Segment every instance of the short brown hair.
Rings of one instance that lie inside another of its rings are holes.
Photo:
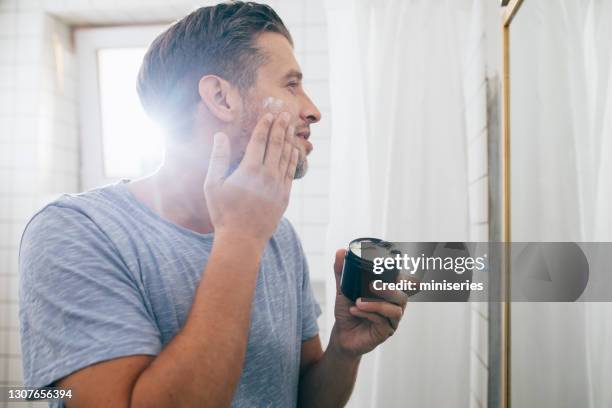
[[[174,134],[189,132],[192,124],[194,109],[199,100],[198,83],[202,76],[211,74],[218,75],[238,87],[242,93],[250,88],[255,82],[257,70],[267,58],[253,45],[257,35],[263,32],[274,32],[282,34],[293,45],[291,36],[281,19],[271,7],[253,2],[234,1],[213,6],[199,8],[174,24],[161,34],[153,41],[145,55],[137,78],[137,90],[142,104],[147,113],[169,132]]]

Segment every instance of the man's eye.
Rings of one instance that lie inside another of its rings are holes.
[[[297,89],[299,85],[297,82],[291,82],[286,85],[293,91],[291,92],[295,92]]]

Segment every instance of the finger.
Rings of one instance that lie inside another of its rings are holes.
[[[294,179],[299,157],[299,152],[298,148],[294,147],[293,148],[290,161],[288,166],[286,175],[285,180],[285,184],[287,185],[291,185]]]
[[[383,317],[375,313],[371,313],[360,310],[357,306],[350,306],[349,311],[353,316],[361,318],[366,319],[375,324],[384,325],[389,325],[389,322]]]
[[[360,318],[367,319],[377,327],[379,328],[379,332],[382,330],[387,337],[393,335],[397,327],[397,325],[394,326],[392,322],[387,318],[385,318],[375,313],[371,313],[365,312],[361,310],[354,306],[349,307],[349,312],[354,316]]]
[[[376,313],[380,315],[389,319],[392,323],[392,327],[396,328],[403,314],[403,309],[399,306],[388,302],[382,301],[365,301],[361,298],[359,298],[356,303],[356,307],[363,311],[372,313]]]
[[[271,113],[268,113],[259,120],[254,129],[246,149],[243,161],[245,164],[255,166],[263,163],[268,137],[274,117]]]
[[[217,132],[213,137],[213,145],[210,157],[208,170],[206,178],[205,185],[209,187],[219,183],[224,179],[230,163],[230,150],[228,136],[221,132]]]
[[[378,290],[374,288],[374,282],[370,282],[370,291],[386,301],[397,305],[404,308],[408,300],[408,294],[400,290],[392,290],[386,289],[384,290],[380,289]]]
[[[341,293],[340,285],[341,283],[341,277],[343,269],[344,261],[346,254],[346,249],[337,249],[335,256],[334,269],[336,285],[336,293],[339,294]]]
[[[278,174],[279,161],[283,150],[287,128],[289,121],[289,113],[283,111],[277,118],[272,125],[264,158],[264,167],[272,174]]]
[[[291,161],[291,157],[293,150],[293,133],[295,128],[291,124],[287,130],[285,141],[279,165],[279,169],[281,173],[286,175],[290,161]]]

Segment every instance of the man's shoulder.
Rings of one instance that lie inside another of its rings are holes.
[[[32,215],[31,220],[36,218],[43,217],[43,218],[51,212],[59,211],[68,213],[72,211],[85,212],[88,210],[107,206],[114,201],[117,193],[117,185],[109,185],[78,193],[65,193],[58,196],[47,202]]]
[[[112,190],[114,186],[110,185],[80,193],[68,194],[63,194],[47,202],[33,214],[27,222],[23,231],[22,238],[22,243],[25,238],[34,238],[38,240],[45,240],[59,234],[66,235],[86,229],[93,224],[95,224],[92,220],[96,212],[110,210],[113,204]]]

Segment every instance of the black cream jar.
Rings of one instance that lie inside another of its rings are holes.
[[[350,242],[348,249],[345,256],[341,278],[341,292],[349,299],[354,302],[361,297],[379,299],[379,295],[372,291],[372,283],[376,280],[381,280],[389,283],[396,282],[398,273],[397,269],[386,269],[380,274],[374,273],[374,259],[381,257],[393,257],[398,251],[393,247],[392,243],[375,238],[359,238]]]

